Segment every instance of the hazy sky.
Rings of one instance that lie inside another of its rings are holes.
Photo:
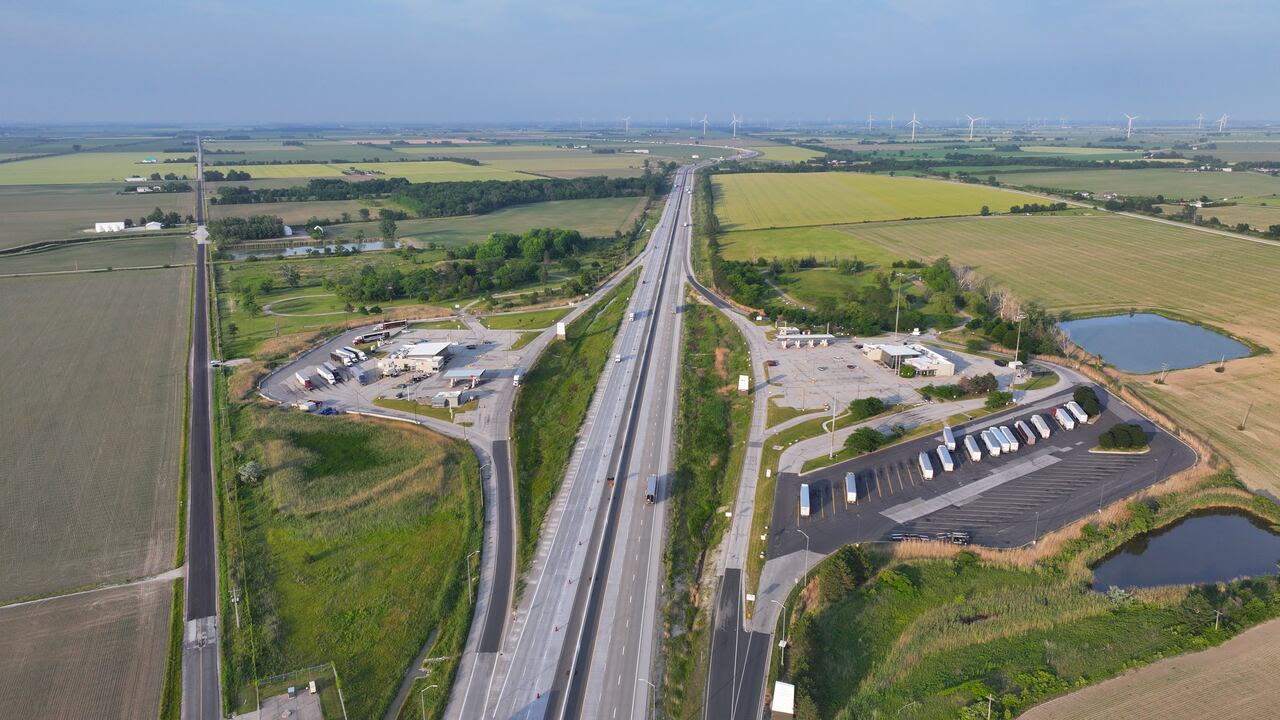
[[[615,119],[622,116],[687,123],[690,115],[726,118],[731,111],[758,120],[849,118],[911,114],[940,123],[965,113],[1012,121],[1035,117],[1107,120],[1129,111],[1148,120],[1229,114],[1238,119],[1280,119],[1279,3],[1272,0],[1073,0],[891,0],[737,2],[433,0],[8,0],[0,5],[0,122],[415,122]]]

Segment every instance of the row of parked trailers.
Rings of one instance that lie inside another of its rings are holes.
[[[364,376],[357,366],[361,362],[368,359],[367,354],[354,347],[345,346],[330,352],[330,361],[326,361],[309,371],[301,371],[295,372],[295,378],[304,390],[314,390],[315,386],[311,379],[312,372],[331,386],[342,382],[344,378],[342,367],[355,367],[352,373],[360,383],[364,384]]]
[[[926,451],[919,453],[918,464],[925,479],[933,479],[936,473],[934,461],[935,452],[939,468],[944,472],[952,472],[956,465],[953,454],[961,445],[971,462],[980,462],[984,446],[990,458],[1017,451],[1024,445],[1034,445],[1038,439],[1049,439],[1051,432],[1049,424],[1041,414],[1035,414],[1025,420],[1019,419],[1009,425],[993,426],[975,434],[966,435],[959,442],[951,426],[943,426],[943,441],[934,452]],[[1088,421],[1089,417],[1077,402],[1072,401],[1057,407],[1050,414],[1063,430],[1074,430],[1077,425]],[[850,472],[845,475],[846,502],[852,504],[858,500],[855,472]],[[809,484],[800,485],[800,517],[809,517],[811,510]]]

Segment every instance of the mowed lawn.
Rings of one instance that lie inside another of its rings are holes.
[[[149,177],[152,173],[184,175],[193,179],[195,172],[194,163],[165,163],[145,164],[141,162],[144,158],[153,157],[159,160],[183,158],[190,155],[138,151],[134,152],[83,152],[0,164],[0,185],[75,184],[117,182],[123,187],[126,177],[135,176]]]
[[[481,321],[487,328],[499,330],[522,330],[546,328],[562,319],[572,309],[567,307],[533,311],[524,313],[500,314],[483,317]]]
[[[1198,198],[1203,195],[1216,199],[1270,194],[1280,190],[1280,179],[1253,172],[1190,172],[1174,169],[1152,169],[1130,170],[1063,170],[1039,172],[994,173],[1001,183],[1030,187],[1043,187],[1066,191],[1087,191],[1095,193],[1115,192],[1124,195],[1156,196],[1161,194],[1170,200]]]
[[[1106,309],[1151,308],[1173,311],[1213,324],[1274,350],[1280,350],[1280,245],[1224,237],[1188,228],[1107,214],[1090,216],[970,218],[841,227],[858,243],[872,242],[904,257],[927,259],[948,255],[954,264],[973,267],[995,285],[1007,287],[1023,300],[1037,300],[1053,310],[1097,311]],[[1209,367],[1172,372],[1162,387],[1145,378],[1136,379],[1133,386],[1224,452],[1247,483],[1280,491],[1280,474],[1274,463],[1274,448],[1280,445],[1280,357],[1273,353],[1232,361],[1221,374]],[[1251,405],[1250,419],[1245,431],[1235,429]]]
[[[224,606],[224,621],[234,649],[228,661],[234,689],[234,708],[252,708],[254,666],[259,678],[334,661],[342,683],[349,717],[379,718],[392,699],[406,670],[434,629],[439,631],[429,655],[451,659],[432,664],[433,677],[447,687],[466,638],[472,611],[468,600],[466,556],[481,546],[482,510],[478,461],[467,444],[420,428],[393,422],[324,417],[246,405],[234,412],[233,429],[236,440],[266,471],[260,484],[238,486],[243,536],[228,541],[231,568],[246,568],[248,608],[256,638],[256,656],[250,656],[249,627],[234,633],[231,609]]]
[[[0,249],[40,241],[98,236],[83,230],[92,230],[96,222],[122,221],[128,218],[136,221],[158,207],[165,212],[177,212],[183,217],[195,211],[193,193],[177,193],[121,194],[124,183],[107,185],[42,185],[0,186]],[[8,165],[0,165],[1,172]]]
[[[1027,196],[989,187],[923,179],[854,173],[751,173],[715,175],[716,212],[724,230],[737,230],[820,225],[942,216],[977,215],[985,204],[995,213],[1027,201]]]
[[[0,391],[5,410],[0,415],[0,467],[4,468],[5,501],[0,506],[0,601],[154,574],[168,570],[173,564],[190,305],[191,269],[169,269],[0,279],[0,338]]]

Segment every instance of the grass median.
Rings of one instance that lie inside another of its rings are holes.
[[[527,564],[535,549],[544,517],[563,479],[576,440],[636,283],[634,274],[567,327],[565,340],[553,341],[523,379],[514,405],[513,428],[518,524],[518,554],[521,570]]]

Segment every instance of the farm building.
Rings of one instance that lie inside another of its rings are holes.
[[[402,347],[378,361],[378,366],[384,373],[400,371],[425,372],[439,372],[444,366],[449,356],[449,348],[451,343],[443,341],[426,341]]]
[[[111,222],[101,222],[95,223],[94,231],[99,233],[108,232],[119,232],[125,230],[125,223],[122,221],[115,221]]]
[[[914,367],[919,375],[925,376],[948,377],[955,374],[955,364],[942,355],[923,345],[872,344],[867,346],[865,352],[870,359],[881,364],[890,369],[897,370],[904,365]]]
[[[145,224],[145,230],[160,230],[164,227],[162,223],[155,221],[151,221]]]
[[[142,176],[131,176],[125,178],[126,182],[147,182],[147,178]]]

